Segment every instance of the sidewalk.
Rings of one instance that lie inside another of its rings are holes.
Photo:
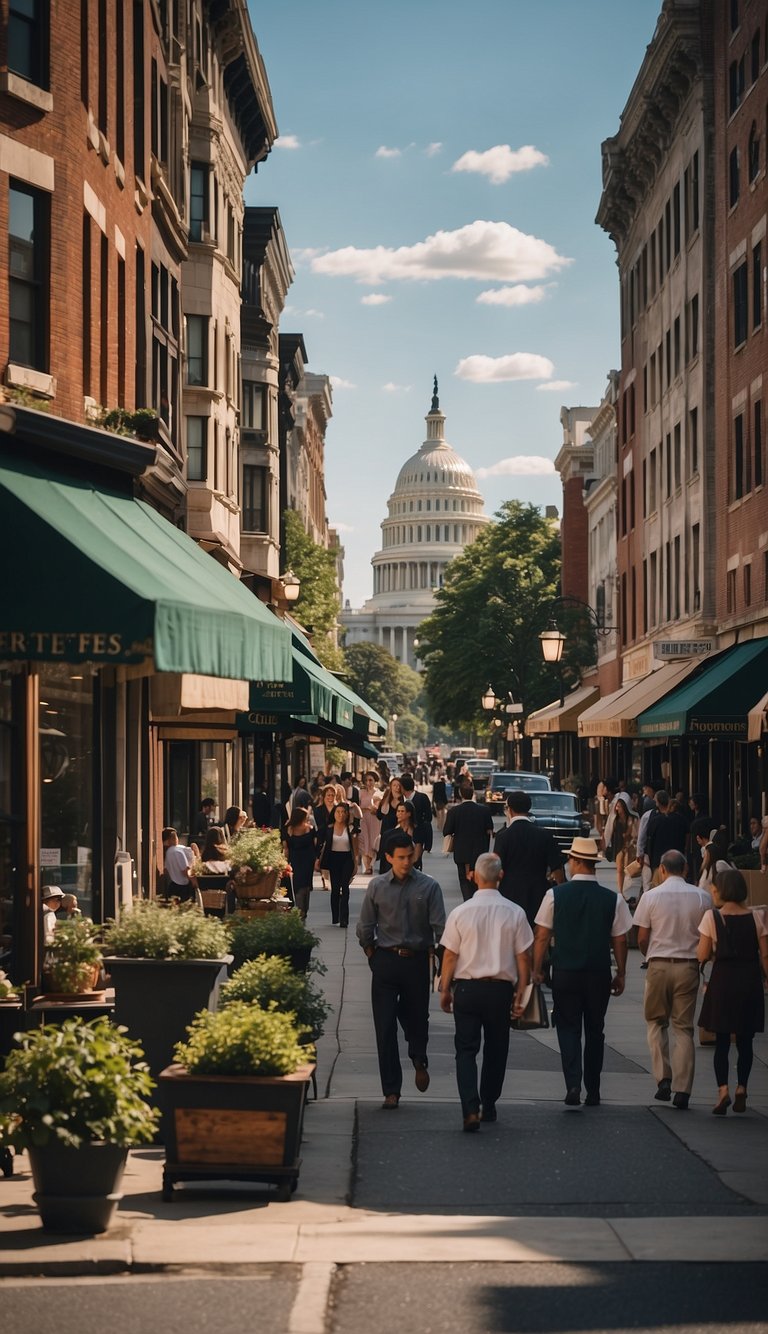
[[[334,1010],[318,1050],[318,1101],[308,1104],[299,1191],[288,1204],[268,1203],[268,1195],[252,1187],[178,1188],[173,1203],[161,1202],[162,1150],[132,1152],[117,1224],[108,1234],[90,1239],[57,1237],[41,1232],[25,1156],[17,1159],[15,1177],[0,1181],[0,1275],[80,1275],[209,1268],[228,1272],[266,1263],[498,1260],[506,1261],[755,1260],[768,1258],[768,1040],[758,1036],[747,1115],[720,1119],[709,1114],[716,1095],[710,1049],[697,1049],[697,1072],[689,1113],[655,1102],[642,1010],[643,974],[637,952],[630,952],[627,991],[609,1005],[602,1107],[567,1112],[554,1032],[512,1035],[508,1074],[498,1122],[472,1137],[462,1135],[453,1061],[453,1021],[432,1001],[429,1091],[418,1095],[405,1061],[403,1099],[397,1114],[383,1115],[369,998],[370,973],[353,931],[331,926],[329,897],[318,889],[313,895],[309,923],[321,936],[320,954],[329,968],[323,983]],[[432,854],[425,868],[442,883],[448,908],[460,901],[453,860]],[[352,890],[352,924],[368,878],[358,876]],[[599,879],[610,885],[615,871],[607,862],[599,867]]]

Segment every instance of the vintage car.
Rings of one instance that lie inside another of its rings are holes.
[[[590,823],[582,814],[577,797],[573,793],[558,791],[536,791],[529,793],[532,803],[530,819],[551,834],[562,855],[570,847],[574,837],[590,837]]]
[[[526,791],[532,794],[536,792],[550,792],[551,786],[549,778],[543,774],[519,771],[510,772],[506,771],[493,773],[485,791],[485,801],[499,808],[503,808],[508,792],[518,790]]]

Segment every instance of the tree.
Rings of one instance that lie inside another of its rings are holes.
[[[543,663],[538,635],[547,625],[549,604],[558,596],[560,573],[560,536],[554,520],[544,518],[536,506],[508,500],[476,540],[448,566],[443,588],[437,591],[435,612],[420,627],[420,655],[425,664],[429,711],[437,723],[464,729],[484,724],[480,699],[489,681],[500,696],[511,690],[517,702],[522,702],[525,716],[550,701],[557,690],[557,672]],[[578,667],[594,660],[594,637],[584,629],[584,616],[570,611],[557,620],[568,635],[568,655],[562,664],[566,681],[578,679]]]
[[[350,687],[387,719],[394,713],[404,713],[421,686],[421,680],[418,674],[402,666],[383,646],[370,642],[351,644],[344,652],[345,668]],[[405,674],[409,672],[416,680],[416,691],[412,689],[412,683]]]
[[[337,581],[337,552],[335,548],[327,549],[314,542],[305,531],[299,515],[294,511],[287,511],[284,516],[285,528],[284,559],[286,568],[291,569],[300,581],[300,592],[295,607],[296,619],[312,634],[312,646],[319,660],[330,670],[343,670],[343,653],[335,644],[339,604],[339,591]]]

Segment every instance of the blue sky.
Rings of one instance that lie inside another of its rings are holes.
[[[560,478],[550,468],[562,440],[560,406],[599,403],[609,369],[619,365],[617,273],[613,245],[594,222],[601,189],[601,141],[614,133],[661,8],[660,0],[440,0],[393,0],[379,7],[361,0],[303,0],[263,7],[249,0],[252,23],[267,67],[281,139],[246,188],[246,203],[278,206],[297,273],[280,329],[304,334],[310,369],[334,379],[334,411],[325,442],[329,520],[339,526],[346,553],[344,595],[357,607],[371,592],[370,558],[380,543],[380,524],[399,469],[424,440],[434,372],[438,377],[448,440],[476,471],[489,515],[507,498],[561,506]]]

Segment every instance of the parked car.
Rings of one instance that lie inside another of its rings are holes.
[[[496,773],[499,767],[498,762],[490,759],[469,759],[467,766],[476,794],[484,793],[492,776]]]
[[[568,849],[574,837],[590,837],[590,822],[583,817],[578,799],[574,794],[566,792],[533,791],[529,793],[532,803],[530,819],[540,827],[551,833],[562,855]]]
[[[484,794],[486,801],[500,808],[504,805],[507,792],[521,790],[531,793],[538,792],[547,792],[551,790],[550,780],[546,775],[520,771],[512,772],[493,772]]]

